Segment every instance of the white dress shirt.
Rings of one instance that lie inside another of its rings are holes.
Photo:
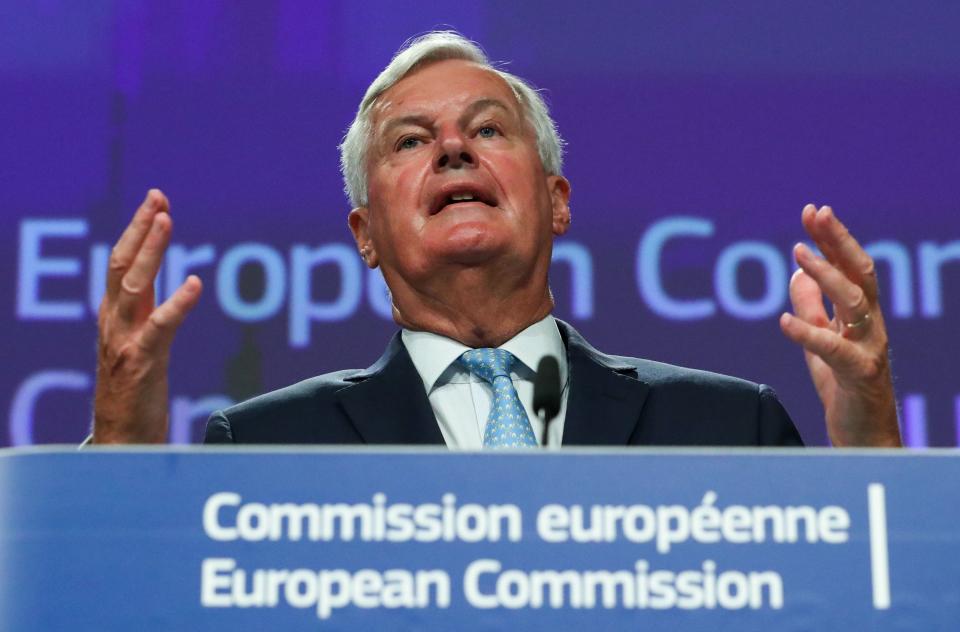
[[[490,384],[471,373],[456,360],[470,348],[457,341],[429,332],[404,330],[402,340],[423,382],[425,390],[447,446],[452,449],[469,450],[482,448],[484,431],[492,401],[492,392]],[[551,354],[558,360],[561,379],[561,405],[558,416],[549,423],[548,447],[558,448],[561,443],[568,397],[568,368],[565,347],[554,318],[548,317],[530,326],[499,347],[508,351],[517,358],[511,371],[512,380],[539,442],[543,441],[543,424],[533,410],[533,382],[540,359]]]

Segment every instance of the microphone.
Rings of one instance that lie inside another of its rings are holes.
[[[535,376],[533,392],[533,408],[543,424],[543,433],[542,446],[547,448],[549,424],[559,413],[561,401],[561,384],[558,360],[554,356],[547,355],[540,360]]]

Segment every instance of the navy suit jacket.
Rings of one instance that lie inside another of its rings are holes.
[[[566,347],[569,370],[569,391],[562,445],[757,446],[803,445],[799,434],[771,388],[740,379],[641,359],[607,355],[593,348],[575,329],[558,319],[558,325]],[[445,444],[423,385],[398,332],[380,359],[367,369],[340,371],[315,377],[213,413],[206,427],[205,443],[292,444]]]

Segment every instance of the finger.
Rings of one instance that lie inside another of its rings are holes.
[[[818,233],[822,229],[816,224],[817,208],[814,204],[807,204],[804,208],[801,215],[801,222],[805,230],[815,242],[817,247],[825,258],[829,261],[836,261],[837,254],[832,249],[831,243],[824,241]]]
[[[789,287],[790,300],[797,317],[814,326],[821,327],[829,326],[830,318],[826,311],[823,301],[823,296],[818,284],[801,269],[796,271],[790,280]]]
[[[821,291],[816,282],[801,270],[796,271],[791,278],[789,286],[791,302],[796,313],[796,317],[815,327],[825,328],[829,326],[830,319],[826,312]],[[804,357],[819,391],[820,386],[818,381],[823,372],[817,367],[824,364],[823,360],[808,350],[804,348]],[[781,328],[784,322],[781,317]]]
[[[814,326],[791,314],[783,313],[780,319],[780,328],[789,339],[803,347],[806,351],[819,357],[837,373],[850,372],[858,367],[857,350],[854,344],[846,340],[839,334],[829,329]]]
[[[155,214],[150,229],[132,264],[120,283],[120,290],[116,299],[118,312],[121,318],[129,322],[136,320],[139,314],[145,315],[153,306],[153,285],[172,231],[172,221],[168,214]]]
[[[854,283],[838,269],[824,259],[816,256],[805,244],[797,244],[794,249],[795,258],[803,271],[833,303],[837,317],[842,321],[847,323],[859,321],[872,310],[863,289]]]
[[[141,346],[148,349],[154,349],[161,345],[169,345],[172,341],[176,331],[189,313],[197,304],[202,292],[202,281],[196,276],[191,274],[172,295],[152,312],[144,328],[141,338]]]
[[[115,245],[111,253],[107,277],[106,294],[111,299],[115,298],[120,289],[121,280],[133,262],[151,227],[154,216],[158,213],[168,212],[169,204],[163,193],[157,189],[151,189],[129,224]]]
[[[840,269],[845,275],[862,288],[872,298],[876,296],[877,286],[874,262],[835,214],[829,206],[825,206],[813,213],[808,212],[809,205],[804,211],[802,218],[804,226],[828,260]]]

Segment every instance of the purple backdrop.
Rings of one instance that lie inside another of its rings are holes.
[[[475,4],[276,0],[249,6],[214,0],[77,3],[48,1],[4,3],[0,11],[0,205],[8,228],[1,233],[4,361],[0,384],[5,416],[0,445],[79,441],[89,427],[97,300],[106,253],[149,187],[161,187],[173,202],[175,252],[161,273],[160,292],[191,271],[206,281],[205,296],[174,344],[172,386],[173,440],[197,439],[208,409],[330,369],[366,366],[378,356],[395,327],[384,314],[382,282],[362,269],[347,230],[335,148],[366,86],[408,36],[448,25],[481,42],[493,57],[544,89],[569,148],[566,173],[573,185],[573,230],[558,248],[553,278],[559,316],[569,320],[603,350],[711,369],[769,383],[778,390],[809,444],[825,442],[820,409],[799,352],[780,336],[776,317],[785,308],[790,246],[802,237],[798,216],[805,202],[830,203],[878,259],[906,437],[912,445],[956,445],[960,389],[950,370],[957,352],[960,162],[960,5],[928,3],[643,3],[487,2]]]

